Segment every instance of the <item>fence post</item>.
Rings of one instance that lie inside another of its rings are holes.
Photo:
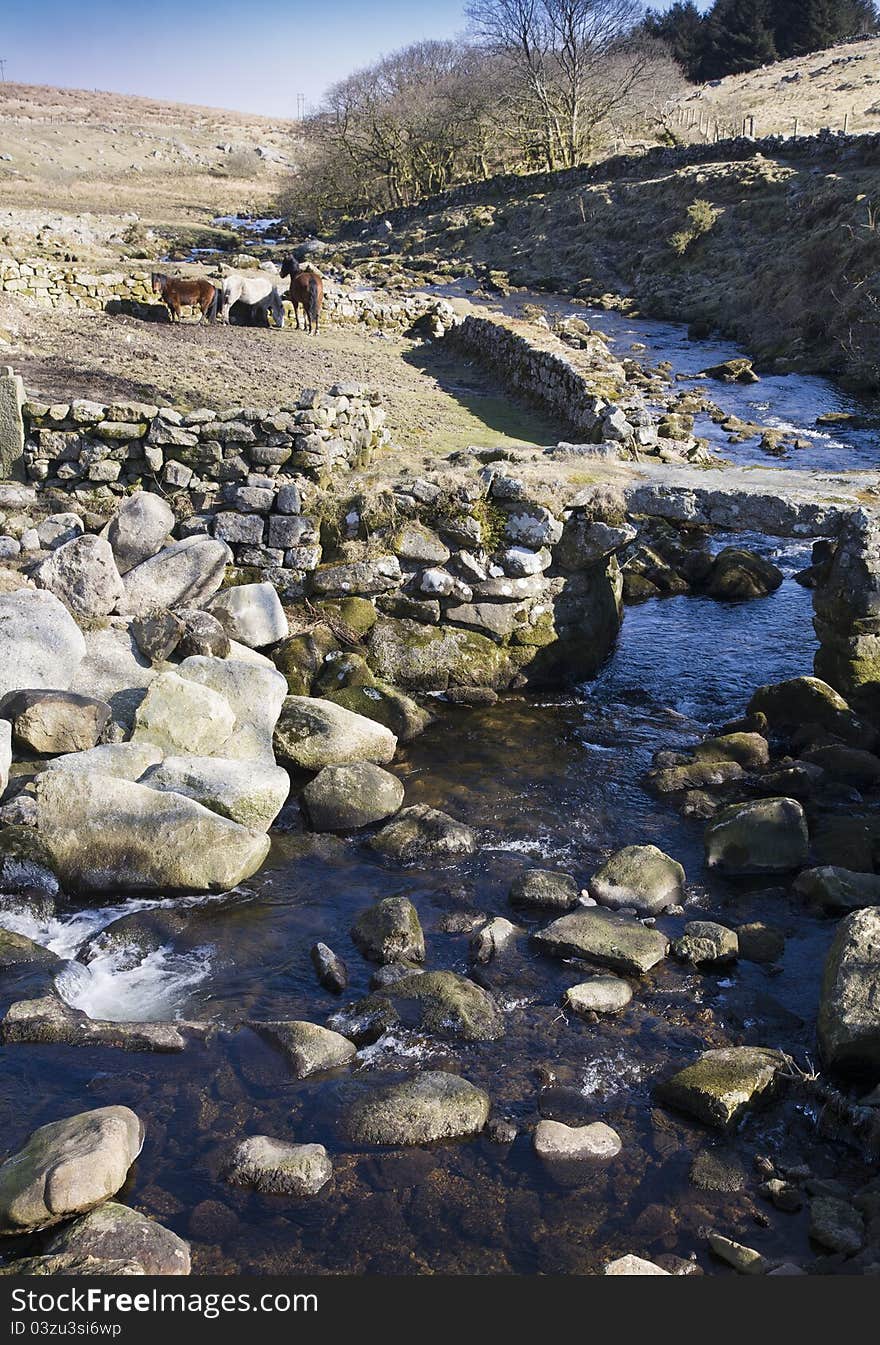
[[[25,439],[22,409],[25,399],[23,381],[21,377],[15,374],[11,366],[0,366],[0,480],[26,481],[23,456]]]

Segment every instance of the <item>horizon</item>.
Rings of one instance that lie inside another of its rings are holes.
[[[301,109],[313,110],[331,85],[399,48],[420,41],[463,37],[466,32],[465,0],[437,0],[428,12],[417,10],[406,0],[384,0],[369,13],[353,0],[333,0],[317,14],[301,0],[254,0],[245,16],[232,0],[190,0],[183,18],[180,5],[169,0],[154,0],[148,32],[140,13],[107,0],[95,0],[72,7],[61,0],[7,0],[0,59],[7,83],[119,94],[295,121]],[[308,32],[308,52],[297,61],[297,38]],[[646,7],[665,10],[673,0],[661,0]],[[700,9],[709,9],[712,0],[696,0]],[[223,57],[224,49],[233,51],[236,59]]]

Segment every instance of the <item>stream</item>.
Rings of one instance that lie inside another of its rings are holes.
[[[507,696],[491,707],[464,710],[436,700],[434,724],[397,754],[407,802],[438,806],[480,831],[479,854],[448,868],[390,868],[356,838],[309,834],[293,801],[280,816],[268,864],[244,887],[223,897],[46,908],[0,897],[0,924],[36,939],[64,960],[58,969],[3,977],[1,1007],[54,986],[70,1005],[109,1020],[183,1019],[214,1023],[216,1031],[178,1055],[131,1054],[109,1048],[5,1047],[0,1122],[11,1152],[36,1125],[110,1102],[130,1105],[146,1123],[146,1145],[120,1197],[192,1241],[196,1273],[586,1273],[622,1252],[691,1258],[708,1270],[704,1229],[717,1228],[781,1259],[808,1257],[807,1214],[779,1212],[757,1194],[756,1152],[829,1176],[862,1171],[860,1154],[822,1138],[811,1110],[793,1102],[749,1117],[727,1138],[652,1104],[652,1083],[710,1046],[745,1043],[783,1048],[804,1063],[812,1056],[821,966],[834,929],[769,882],[710,877],[702,863],[702,822],[681,816],[641,784],[656,750],[682,748],[743,711],[755,686],[813,671],[812,595],[791,577],[810,561],[804,543],[750,537],[787,575],[771,596],[740,604],[689,596],[656,599],[628,609],[616,650],[596,681],[569,695]],[[546,922],[512,914],[506,897],[513,878],[527,866],[559,867],[584,883],[600,862],[620,845],[654,843],[684,864],[688,880],[686,914],[657,919],[671,937],[701,914],[733,925],[762,920],[785,936],[785,955],[773,966],[741,960],[720,972],[702,973],[669,958],[641,980],[628,1010],[591,1024],[561,1010],[563,991],[583,978],[576,967],[536,956],[525,939],[476,974],[505,1010],[506,1034],[493,1043],[460,1044],[398,1027],[359,1052],[355,1070],[294,1080],[280,1054],[240,1023],[248,1019],[327,1019],[341,1001],[317,985],[308,950],[320,939],[346,959],[351,979],[343,1004],[367,994],[372,968],[357,954],[348,932],[356,915],[377,897],[404,893],[417,905],[432,968],[468,972],[468,934],[479,916],[509,915],[527,930]],[[339,1138],[338,1117],[353,1087],[370,1087],[419,1066],[457,1070],[490,1092],[494,1112],[519,1128],[513,1143],[479,1140],[415,1150],[355,1152]],[[798,426],[814,446],[790,455],[788,466],[845,470],[877,463],[874,435],[850,428],[815,434],[815,417],[830,410],[863,410],[822,380],[790,376],[743,387],[712,384],[713,399],[745,418]],[[326,1143],[335,1167],[335,1181],[309,1202],[263,1196],[226,1186],[219,1172],[230,1149],[249,1133]],[[529,1132],[540,1115],[576,1124],[602,1119],[619,1131],[624,1151],[613,1163],[578,1180],[552,1175],[535,1156]],[[572,307],[609,336],[619,355],[636,341],[686,374],[737,353],[729,344],[689,343],[679,327]],[[186,931],[149,950],[102,946],[100,933],[122,915],[187,906]],[[689,1177],[695,1155],[713,1149],[734,1175],[727,1190],[702,1190]],[[767,463],[754,445],[727,446],[725,457]]]

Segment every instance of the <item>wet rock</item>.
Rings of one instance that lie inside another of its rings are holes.
[[[443,812],[424,805],[414,805],[401,811],[370,840],[371,847],[386,858],[401,864],[446,860],[475,853],[477,849],[477,837],[472,829]]]
[[[562,957],[579,957],[624,973],[643,974],[665,957],[669,947],[667,938],[656,929],[648,929],[636,920],[618,913],[596,907],[575,911],[555,921],[544,929],[532,935],[533,940],[541,950]]]
[[[607,1263],[603,1267],[603,1274],[615,1276],[645,1276],[668,1275],[670,1272],[653,1262],[633,1254],[627,1254]]]
[[[448,1139],[469,1137],[480,1132],[488,1121],[490,1105],[488,1093],[459,1076],[439,1071],[426,1071],[414,1077],[367,1094],[353,1104],[344,1123],[344,1130],[349,1140],[356,1144],[401,1145],[421,1145]]]
[[[748,714],[763,713],[771,729],[777,732],[791,732],[805,724],[815,724],[856,747],[873,746],[877,735],[855,715],[844,698],[827,683],[818,678],[805,676],[761,687],[753,694],[748,707]]]
[[[251,648],[258,649],[285,639],[289,634],[289,625],[275,587],[269,583],[236,585],[223,589],[208,603],[208,609],[219,621],[229,637]]]
[[[231,648],[230,637],[218,619],[209,612],[194,608],[180,608],[173,614],[183,627],[177,650],[181,658],[197,656],[224,658],[229,656]]]
[[[349,686],[328,693],[327,698],[343,708],[382,724],[401,742],[406,743],[423,732],[431,721],[431,716],[410,697],[385,683],[375,682],[371,685]]]
[[[311,949],[310,956],[320,984],[333,993],[340,993],[348,986],[348,974],[345,962],[324,943],[318,942]]]
[[[311,827],[318,831],[347,831],[370,825],[384,820],[399,810],[404,800],[404,786],[397,777],[370,762],[358,762],[348,765],[324,767],[302,792],[300,803]]]
[[[355,1045],[339,1033],[306,1021],[282,1020],[269,1022],[250,1021],[249,1026],[260,1035],[282,1051],[294,1075],[298,1078],[304,1078],[312,1074],[337,1068],[350,1064],[356,1053]]]
[[[0,1166],[0,1225],[6,1233],[45,1228],[100,1204],[121,1188],[143,1144],[144,1128],[138,1117],[128,1107],[110,1106],[87,1111],[43,1126],[33,1132],[25,1146]]]
[[[743,357],[737,357],[707,368],[702,371],[699,377],[704,377],[727,383],[743,383],[750,384],[758,382],[759,378],[753,369],[751,361]]]
[[[46,689],[70,689],[86,651],[86,645],[81,631],[64,605],[50,592],[26,588],[12,593],[0,593],[0,695],[19,690]]]
[[[111,715],[111,707],[101,700],[65,691],[18,691],[3,697],[0,701],[0,716],[11,721],[13,739],[18,747],[34,753],[51,755],[84,751],[94,747]]]
[[[820,1053],[826,1066],[846,1070],[864,1071],[875,1077],[880,1069],[880,908],[866,908],[846,916],[839,925],[825,963],[819,1007],[817,1028]]]
[[[252,761],[237,761],[216,757],[170,755],[144,773],[140,781],[152,789],[179,794],[195,800],[213,812],[252,829],[267,831],[288,799],[291,781],[286,771],[279,767]]]
[[[170,671],[159,674],[151,683],[143,700],[136,710],[132,741],[152,743],[169,755],[190,756],[217,756],[233,732],[236,716],[228,701],[216,691]]]
[[[359,1049],[376,1041],[399,1023],[399,1017],[390,1000],[386,996],[375,994],[356,1002],[331,1015],[328,1019],[328,1026],[333,1030],[341,1033],[355,1043]]]
[[[708,1232],[707,1239],[710,1249],[716,1257],[729,1265],[740,1274],[749,1275],[767,1275],[772,1263],[755,1250],[714,1232]]]
[[[812,748],[802,753],[802,760],[820,768],[829,779],[843,783],[862,791],[874,789],[880,781],[880,757],[870,752],[858,748],[832,744]]]
[[[663,794],[695,789],[700,790],[723,785],[742,779],[744,775],[743,767],[731,760],[696,760],[691,763],[674,766],[658,768],[648,773],[647,781],[657,793]]]
[[[672,943],[672,952],[678,959],[698,965],[725,965],[737,959],[739,952],[739,942],[735,931],[711,921],[695,921],[687,923],[681,936]]]
[[[59,884],[54,868],[54,861],[48,848],[33,827],[13,824],[0,828],[0,892],[7,894],[38,892],[54,897],[59,891]]]
[[[820,1197],[810,1200],[810,1215],[809,1236],[827,1250],[851,1256],[860,1251],[864,1241],[864,1220],[862,1214],[848,1202],[830,1197]]]
[[[598,975],[569,988],[564,994],[564,1004],[576,1014],[615,1014],[623,1010],[631,1002],[633,995],[632,989],[626,981],[619,977],[613,976]]]
[[[777,1178],[772,1178],[761,1185],[761,1193],[767,1197],[778,1210],[788,1213],[796,1213],[803,1207],[803,1197],[799,1189],[793,1183]]]
[[[147,1275],[188,1275],[190,1271],[190,1248],[185,1241],[155,1221],[127,1207],[111,1200],[68,1226],[54,1236],[46,1248],[49,1255],[91,1256],[102,1259],[122,1259],[140,1264]]]
[[[499,1038],[504,1032],[504,1018],[496,1003],[487,992],[470,980],[447,971],[421,972],[396,981],[388,990],[392,1000],[414,1001],[418,1008],[422,1027],[429,1032],[439,1035],[449,1035],[464,1041],[490,1041]]]
[[[377,990],[386,989],[416,974],[423,974],[424,970],[412,962],[405,960],[379,966],[371,975],[369,984],[371,990]]]
[[[78,774],[76,791],[70,789],[65,772],[45,772],[37,783],[38,833],[52,859],[55,871],[65,886],[84,891],[227,891],[255,873],[269,852],[268,836],[223,818],[180,794],[160,792],[140,784],[88,772]]]
[[[388,729],[372,720],[351,712],[329,700],[289,695],[285,700],[274,737],[275,751],[280,758],[302,769],[318,771],[327,766],[345,765],[361,761],[382,765],[392,761],[398,741]]]
[[[108,542],[92,534],[86,534],[54,550],[33,572],[32,577],[37,587],[52,592],[76,617],[89,618],[106,616],[114,610],[124,595],[123,581],[117,570],[112,550]]]
[[[784,798],[775,798],[760,801],[734,804],[721,810],[706,828],[704,838],[707,865],[730,874],[741,874],[783,872],[802,867],[808,861],[809,841],[803,809],[796,800]]]
[[[781,585],[783,578],[782,571],[767,559],[747,550],[728,546],[718,553],[704,584],[705,591],[711,596],[719,599],[742,600],[765,596],[774,591]]]
[[[620,1137],[611,1127],[602,1122],[595,1122],[587,1125],[574,1127],[552,1120],[541,1120],[536,1128],[533,1139],[535,1151],[543,1160],[583,1162],[606,1161],[618,1155],[623,1147]]]
[[[416,909],[406,897],[389,897],[381,899],[360,914],[351,929],[351,935],[356,945],[367,958],[384,964],[404,960],[423,962],[425,955],[424,936]]]
[[[738,732],[707,738],[694,749],[694,755],[697,760],[726,761],[734,761],[746,769],[757,769],[767,766],[769,759],[769,746],[766,738],[757,733]]]
[[[142,1275],[146,1273],[139,1262],[116,1259],[107,1259],[69,1254],[20,1258],[0,1268],[0,1275],[42,1276],[119,1276]]]
[[[469,950],[473,961],[479,964],[487,964],[511,945],[517,936],[522,933],[522,929],[502,917],[495,917],[475,931],[470,941]]]
[[[533,869],[520,874],[514,881],[508,897],[512,905],[525,908],[568,910],[578,903],[579,888],[574,878],[567,874],[547,870]]]
[[[163,663],[177,649],[184,630],[183,623],[170,611],[158,611],[133,620],[130,627],[132,637],[142,655],[152,663]]]
[[[175,1053],[184,1050],[186,1043],[178,1024],[169,1022],[121,1022],[93,1019],[83,1012],[64,1004],[54,993],[43,997],[12,1003],[0,1023],[0,1040],[7,1044],[54,1044],[76,1046],[103,1046],[138,1052]]]
[[[294,1144],[262,1135],[248,1137],[237,1146],[224,1169],[224,1179],[231,1184],[256,1190],[262,1194],[307,1197],[317,1195],[333,1177],[332,1164],[324,1146],[319,1144]]]
[[[686,873],[681,865],[653,845],[626,847],[614,853],[593,875],[589,883],[590,895],[602,905],[615,909],[629,907],[644,915],[656,914],[669,907],[680,904]]]
[[[732,1125],[759,1100],[766,1100],[773,1096],[777,1080],[777,1072],[785,1061],[781,1052],[762,1047],[740,1046],[706,1051],[694,1062],[658,1086],[657,1093],[661,1100],[711,1126],[724,1130]]]
[[[204,605],[221,586],[230,553],[224,542],[196,535],[174,543],[132,567],[123,577],[124,594],[119,603],[119,610],[134,616],[144,615],[161,608],[198,607]]]
[[[105,534],[114,554],[119,573],[123,575],[161,550],[175,524],[174,512],[159,494],[137,491],[123,500],[116,515],[107,526]]]
[[[739,950],[739,955],[742,959],[760,964],[768,964],[776,962],[782,957],[785,945],[785,938],[779,931],[761,922],[754,922],[736,927]]]
[[[745,1188],[748,1180],[746,1171],[736,1154],[720,1152],[716,1150],[703,1150],[694,1158],[690,1171],[690,1180],[700,1190],[728,1193],[737,1192]]]
[[[138,781],[146,771],[160,762],[163,756],[161,749],[150,743],[127,743],[107,744],[81,751],[60,755],[47,763],[47,771],[89,772],[93,771],[118,778]]]
[[[0,971],[29,965],[45,967],[51,967],[57,965],[60,959],[46,947],[23,935],[0,927]]]
[[[838,866],[828,865],[802,871],[795,880],[792,890],[809,905],[828,914],[846,913],[872,906],[880,905],[880,875],[852,871]]]

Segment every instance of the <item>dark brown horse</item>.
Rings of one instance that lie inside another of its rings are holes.
[[[288,296],[293,306],[297,329],[300,330],[299,307],[303,306],[307,327],[307,331],[317,333],[320,314],[323,303],[323,282],[319,273],[308,267],[303,267],[295,258],[289,257],[282,262],[280,273],[282,278],[289,277],[290,281]]]
[[[216,310],[216,290],[212,283],[202,278],[192,280],[173,277],[160,273],[153,273],[151,279],[153,292],[160,295],[168,308],[171,321],[180,321],[182,307],[188,305],[199,308],[201,312],[200,323],[204,321],[209,312],[213,321]]]

